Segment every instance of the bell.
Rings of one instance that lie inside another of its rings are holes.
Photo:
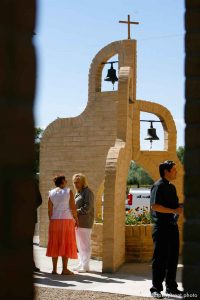
[[[109,70],[108,68],[108,72],[106,78],[105,77],[104,81],[108,81],[112,82],[113,86],[113,90],[114,88],[114,83],[118,81],[118,79],[116,75],[116,71],[113,67],[113,63],[111,63],[111,66]]]
[[[152,148],[152,144],[153,140],[159,140],[159,138],[156,133],[156,129],[154,128],[153,127],[152,121],[150,127],[147,131],[147,135],[145,139],[145,140],[149,140],[150,142],[150,146],[151,144],[150,148]]]
[[[146,136],[145,140],[153,140],[151,141],[155,140],[159,140],[159,139],[156,133],[156,129],[154,128],[150,128],[149,130],[148,128],[147,134],[147,138]]]

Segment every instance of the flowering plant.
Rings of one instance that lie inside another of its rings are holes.
[[[148,210],[148,207],[143,206],[142,208],[138,207],[136,209],[132,209],[128,211],[126,211],[126,215],[125,222],[126,225],[133,225],[148,224],[152,224],[153,222],[153,220],[151,214]]]
[[[138,207],[137,208],[126,211],[125,224],[126,225],[135,225],[146,224],[150,224],[154,223],[150,212],[148,211],[148,207],[144,206],[142,208]],[[99,213],[95,220],[96,223],[103,223],[102,215],[103,214]]]

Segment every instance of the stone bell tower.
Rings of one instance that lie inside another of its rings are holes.
[[[52,186],[52,177],[58,173],[65,173],[69,186],[73,189],[71,178],[74,173],[81,172],[86,174],[89,184],[95,195],[96,203],[96,216],[101,208],[102,202],[102,194],[104,194],[103,244],[103,271],[113,272],[125,261],[125,211],[124,206],[126,190],[126,184],[130,162],[134,160],[147,170],[155,181],[159,176],[158,171],[158,164],[165,159],[173,159],[177,164],[179,175],[176,184],[180,198],[182,195],[182,181],[183,171],[176,154],[176,128],[171,114],[165,107],[152,102],[141,100],[136,100],[136,40],[128,39],[110,43],[99,51],[92,61],[89,73],[88,102],[84,111],[78,117],[57,119],[48,126],[44,133],[41,144],[40,167],[40,186],[43,199],[43,204],[40,210],[40,245],[44,246],[47,244],[48,226],[47,207],[48,191]],[[164,151],[140,151],[140,111],[152,113],[158,116],[162,122],[165,139]],[[103,64],[116,54],[118,55],[119,67],[118,91],[103,91],[101,87]]]

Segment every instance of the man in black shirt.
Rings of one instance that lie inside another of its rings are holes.
[[[156,182],[154,184],[151,190],[151,204],[152,216],[155,222],[152,235],[154,246],[154,250],[152,264],[152,283],[153,285],[150,290],[151,294],[154,298],[162,298],[161,292],[163,289],[162,283],[166,278],[166,293],[180,295],[183,293],[177,289],[176,275],[179,251],[179,232],[177,222],[178,216],[183,212],[183,208],[180,207],[178,198],[175,186],[169,181],[176,179],[177,172],[175,163],[172,161],[166,161],[160,164],[159,169],[161,178]]]

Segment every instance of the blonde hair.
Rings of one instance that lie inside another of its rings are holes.
[[[78,179],[82,183],[82,187],[84,188],[88,186],[87,180],[86,176],[82,173],[76,173],[78,174],[74,174],[72,178],[73,184],[74,184],[74,181]],[[75,186],[75,184],[74,187],[76,190]]]

